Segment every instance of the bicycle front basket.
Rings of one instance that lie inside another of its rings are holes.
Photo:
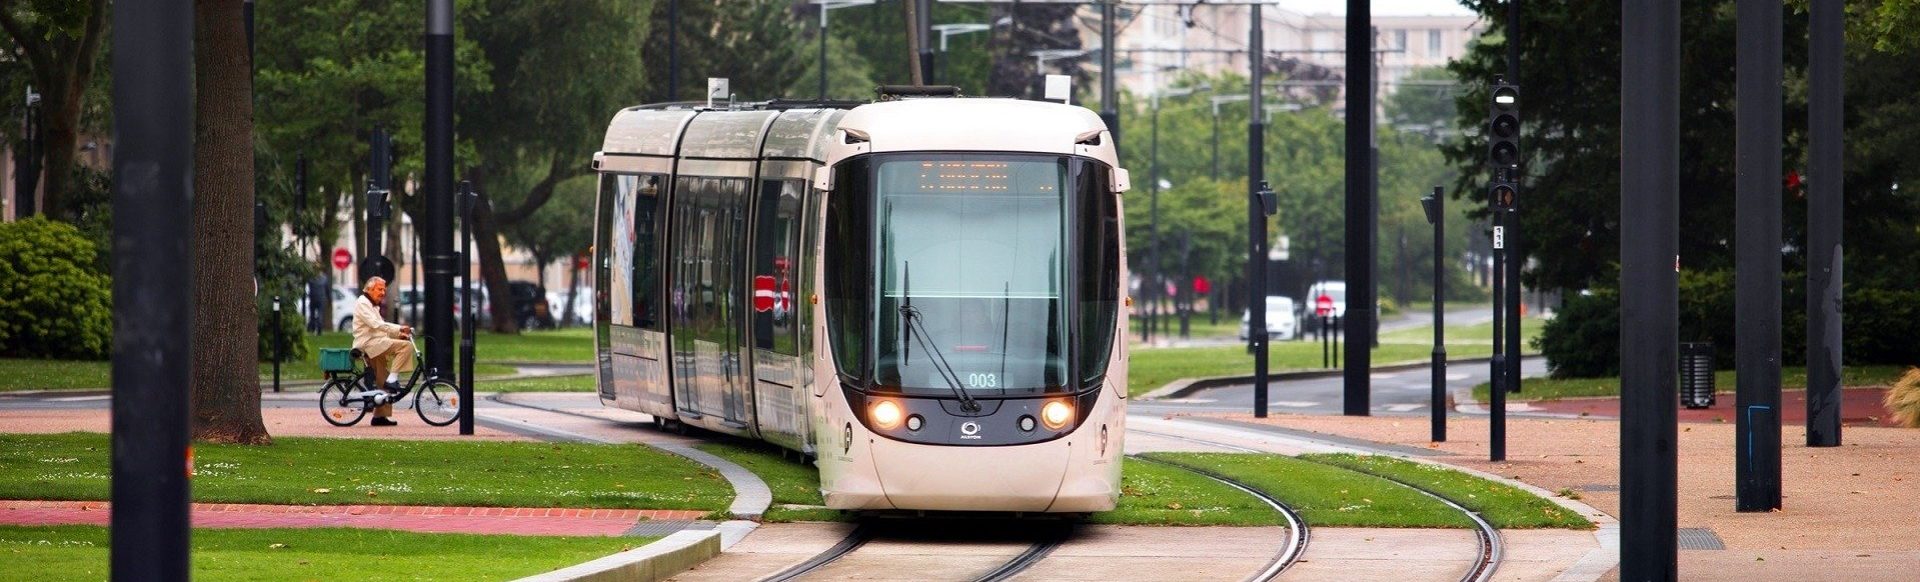
[[[350,348],[321,348],[319,360],[322,373],[347,372],[352,371],[353,365]]]

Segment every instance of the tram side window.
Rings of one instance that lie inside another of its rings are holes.
[[[1097,382],[1106,374],[1115,333],[1118,304],[1119,238],[1119,226],[1114,196],[1110,191],[1107,168],[1099,164],[1076,160],[1074,181],[1078,209],[1079,250],[1084,268],[1080,270],[1079,290],[1081,309],[1079,357],[1082,385]]]
[[[805,181],[790,180],[766,180],[762,182],[755,231],[753,298],[755,347],[789,355],[797,355],[797,309],[801,212],[802,195],[805,190]]]
[[[655,173],[635,177],[631,184],[637,187],[632,226],[634,237],[633,289],[634,323],[637,327],[655,331],[664,331],[660,315],[660,283],[662,272],[657,247],[660,222],[660,207],[665,181],[663,176]]]
[[[824,276],[828,340],[841,376],[856,381],[865,380],[870,292],[869,278],[872,268],[870,160],[857,159],[840,164],[835,170],[838,184],[834,192],[823,192],[827,197],[827,213],[824,231]]]
[[[594,259],[592,278],[592,288],[595,294],[594,323],[599,346],[605,350],[609,344],[610,298],[611,281],[609,276],[611,231],[614,224],[612,211],[618,177],[614,175],[602,175],[596,205],[596,231],[593,246]]]

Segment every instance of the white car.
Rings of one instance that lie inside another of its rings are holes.
[[[1346,309],[1346,285],[1344,281],[1319,281],[1310,286],[1306,295],[1298,309],[1298,326],[1307,332],[1318,336],[1321,321],[1316,311],[1318,298],[1324,295],[1331,300],[1332,306],[1330,315],[1336,317],[1344,316]]]
[[[1290,298],[1282,296],[1267,296],[1266,301],[1266,325],[1268,338],[1285,341],[1297,339],[1298,335],[1296,326],[1294,301]],[[1250,321],[1250,312],[1243,312],[1239,330],[1239,339],[1244,340],[1249,339]]]
[[[335,321],[334,331],[346,331],[350,330],[355,300],[358,296],[358,292],[351,287],[339,286],[334,286],[331,290],[332,315]],[[308,314],[307,299],[304,294],[295,303],[295,307],[301,314]]]

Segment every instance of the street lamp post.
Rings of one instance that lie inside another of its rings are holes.
[[[818,99],[823,101],[827,99],[828,84],[827,73],[828,66],[827,55],[828,12],[833,9],[874,4],[875,0],[812,0],[819,8],[819,78]]]

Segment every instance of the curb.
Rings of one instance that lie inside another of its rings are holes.
[[[664,579],[693,567],[721,553],[721,534],[713,531],[681,531],[641,547],[550,572],[522,578],[520,582],[606,581],[633,582],[651,582]]]
[[[1134,398],[1136,400],[1159,400],[1185,397],[1201,390],[1250,383],[1255,381],[1256,377],[1251,375],[1177,379],[1160,388]],[[1269,381],[1288,381],[1337,377],[1345,374],[1343,369],[1331,369],[1273,373],[1268,374]],[[1369,372],[1396,372],[1429,368],[1431,361],[1372,367]],[[1491,362],[1491,357],[1447,360],[1447,366],[1461,365],[1484,364]]]

